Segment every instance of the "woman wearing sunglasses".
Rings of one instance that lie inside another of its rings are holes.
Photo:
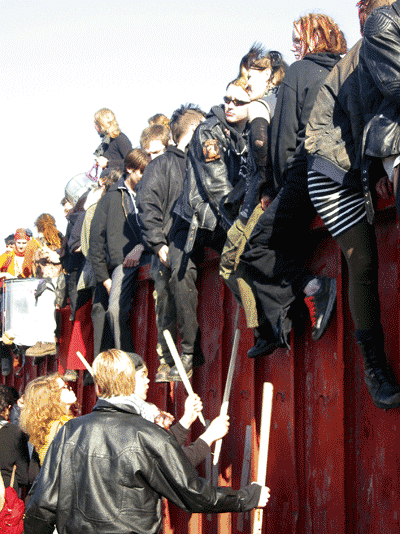
[[[63,379],[57,372],[48,376],[36,378],[27,385],[23,397],[23,404],[20,419],[20,428],[29,435],[29,440],[33,445],[38,453],[41,466],[48,449],[57,432],[66,422],[74,417],[73,411],[77,399],[75,394],[71,387]]]

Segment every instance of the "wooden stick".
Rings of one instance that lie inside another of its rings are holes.
[[[93,370],[89,363],[87,361],[82,354],[78,351],[76,353],[78,357],[84,365],[89,373],[90,373],[93,378]]]
[[[272,407],[273,387],[271,383],[265,382],[263,386],[263,395],[261,419],[259,454],[258,462],[257,481],[259,485],[264,486],[266,477],[267,469],[268,450],[271,420]],[[262,530],[263,512],[263,508],[257,508],[255,512],[253,521],[252,534],[261,534]]]
[[[194,393],[190,382],[181,360],[181,359],[177,350],[175,344],[169,331],[164,329],[163,334],[164,336],[172,356],[174,360],[175,365],[184,384],[188,395],[193,395]],[[198,417],[204,426],[206,426],[204,418],[202,413],[200,412]]]
[[[220,415],[227,415],[229,406],[229,400],[235,366],[238,351],[240,336],[240,330],[237,328],[239,315],[239,305],[237,305],[235,320],[235,332],[230,361],[227,377],[224,393],[221,406]],[[218,463],[221,450],[222,442],[222,438],[216,441],[215,445],[213,461],[215,467]]]

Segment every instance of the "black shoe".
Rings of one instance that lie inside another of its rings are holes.
[[[377,342],[372,340],[364,343],[358,343],[363,357],[365,373],[365,380],[367,388],[375,406],[385,410],[393,408],[398,408],[400,405],[400,387],[397,383],[393,372],[388,368],[386,356],[383,349],[379,349]]]
[[[182,354],[181,358],[183,366],[187,374],[188,378],[192,378],[191,377],[193,373],[193,354]],[[169,375],[170,381],[182,381],[178,370],[176,366],[173,366],[170,371]]]
[[[262,355],[266,356],[272,354],[276,349],[281,348],[287,348],[286,345],[275,341],[271,343],[271,342],[265,339],[259,338],[256,343],[256,345],[249,350],[247,354],[248,358],[254,358]]]
[[[170,374],[171,368],[167,363],[163,362],[161,362],[156,374],[155,381],[156,383],[160,383],[169,382],[173,380],[170,378]]]
[[[318,279],[320,283],[320,287],[316,293],[305,298],[305,302],[309,310],[311,319],[312,329],[311,336],[313,340],[317,340],[321,338],[328,324],[336,298],[336,280],[328,277],[322,277]]]

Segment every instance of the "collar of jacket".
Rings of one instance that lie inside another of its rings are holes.
[[[138,411],[132,406],[123,404],[116,404],[108,402],[107,399],[103,399],[99,398],[96,404],[93,409],[93,411],[120,412],[130,413],[132,414],[139,415]]]
[[[185,157],[185,153],[181,150],[176,147],[177,146],[171,145],[169,147],[168,145],[166,152],[171,152],[173,153],[179,157],[183,158]]]
[[[392,4],[391,5],[391,6],[399,17],[400,17],[400,0],[398,0]]]
[[[222,124],[223,128],[226,128],[230,133],[230,137],[235,147],[236,152],[240,155],[246,152],[247,148],[246,138],[248,131],[248,125],[245,126],[243,132],[239,132],[234,126],[226,121],[225,113],[224,108],[224,104],[212,107],[210,113],[207,117],[208,118],[212,117],[214,114]]]

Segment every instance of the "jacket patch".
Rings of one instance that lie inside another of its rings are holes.
[[[203,152],[205,157],[205,161],[208,162],[212,162],[212,161],[220,159],[221,156],[219,147],[218,142],[216,139],[207,139],[203,144]]]

